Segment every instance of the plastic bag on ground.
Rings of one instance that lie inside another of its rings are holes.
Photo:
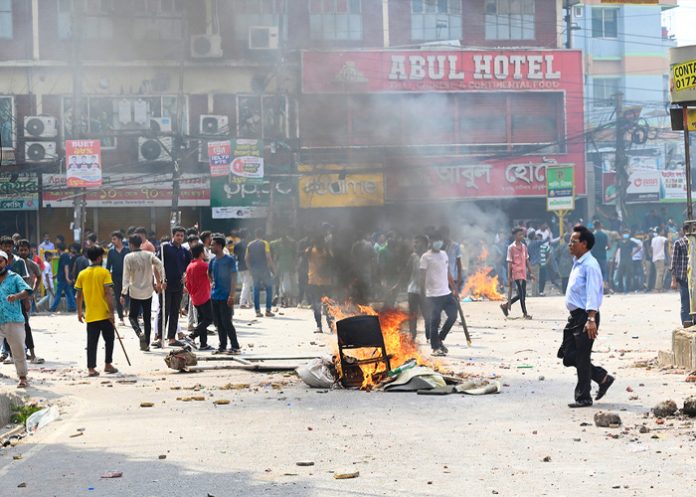
[[[26,421],[26,429],[28,433],[32,433],[46,426],[60,417],[60,412],[56,406],[50,406],[52,407],[45,408],[32,414]]]
[[[338,379],[335,371],[335,367],[331,357],[325,356],[310,361],[306,364],[297,368],[296,371],[299,377],[309,386],[313,388],[333,388],[337,383]]]
[[[418,366],[404,371],[392,382],[384,386],[384,390],[398,392],[437,389],[446,387],[446,383],[441,374],[428,367],[422,366]]]

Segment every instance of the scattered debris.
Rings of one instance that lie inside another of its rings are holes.
[[[14,455],[13,458],[13,460],[22,460],[23,458],[23,456],[21,455]]]
[[[298,461],[296,464],[297,466],[304,467],[314,466],[315,463],[312,461]]]
[[[217,388],[220,390],[241,390],[250,388],[250,384],[246,383],[241,383],[235,384],[229,383],[227,384]]]
[[[158,458],[159,460],[163,460],[167,458],[167,456],[163,454],[161,455],[159,455]]]
[[[154,407],[154,403],[150,402],[142,402],[140,405],[141,408],[149,408]]]
[[[26,421],[26,429],[28,433],[32,433],[44,427],[59,418],[60,412],[56,406],[50,406],[52,407],[45,408],[32,414]]]
[[[343,473],[334,473],[334,479],[350,479],[359,477],[360,474],[359,471],[355,471],[357,472]]]
[[[543,458],[543,462],[551,462],[551,458],[550,456],[546,456]]]
[[[622,422],[620,416],[614,413],[606,413],[601,411],[594,414],[594,422],[597,427],[610,428],[615,428],[621,426]]]
[[[684,402],[683,411],[684,414],[691,417],[696,417],[696,396],[692,396],[687,398]]]
[[[678,409],[676,402],[672,400],[667,400],[656,405],[652,410],[655,417],[662,418],[674,415]]]
[[[218,405],[226,405],[230,404],[230,400],[226,399],[218,399],[214,401],[213,400],[213,404]]]
[[[643,425],[642,424],[639,430],[639,433],[644,434],[649,433],[651,430],[647,426]]]
[[[18,488],[25,488],[27,487],[27,483],[25,482],[20,483],[17,487]]]
[[[122,472],[116,471],[109,471],[111,472],[107,472],[102,475],[101,474],[101,478],[107,479],[112,478],[121,478],[123,474]]]
[[[70,434],[70,438],[75,438],[83,436],[85,434],[82,432],[78,432],[71,435]]]

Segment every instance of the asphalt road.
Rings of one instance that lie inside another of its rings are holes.
[[[120,375],[85,379],[85,332],[73,315],[33,316],[37,349],[47,364],[32,367],[30,396],[61,407],[61,418],[14,448],[0,449],[0,496],[183,496],[455,496],[563,496],[567,495],[656,496],[688,495],[695,487],[696,432],[691,420],[669,419],[661,426],[647,411],[660,400],[673,399],[679,404],[696,390],[694,384],[685,382],[686,373],[634,367],[637,361],[655,359],[658,350],[670,348],[671,332],[678,322],[678,295],[670,294],[613,296],[606,299],[594,359],[618,378],[606,398],[587,410],[569,410],[575,381],[574,370],[563,368],[555,356],[566,315],[561,297],[530,298],[528,305],[535,320],[504,319],[495,302],[463,304],[475,344],[469,349],[459,327],[446,339],[451,355],[442,361],[443,367],[503,382],[501,394],[484,396],[421,396],[413,394],[309,389],[295,375],[221,371],[181,374],[165,369],[162,352],[140,353],[133,332],[121,327],[134,366],[128,368],[120,350],[115,352]],[[246,354],[311,355],[332,352],[332,336],[315,334],[310,310],[289,309],[281,316],[250,323],[252,311],[238,311],[240,341]],[[624,427],[617,429],[594,427],[593,416],[599,409],[619,413]],[[6,365],[1,370],[0,389],[14,390],[14,368]],[[358,471],[358,478],[338,480],[333,475]],[[121,478],[100,478],[107,471],[123,472]],[[230,399],[230,405],[214,405],[214,399]],[[202,396],[204,400],[181,401],[176,398]],[[143,401],[155,403],[151,408],[139,407]],[[304,461],[314,462],[313,466],[297,466]],[[230,383],[239,389],[220,389]],[[641,424],[651,431],[639,433]]]

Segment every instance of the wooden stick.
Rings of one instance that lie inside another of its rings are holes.
[[[113,327],[117,338],[120,344],[126,358],[128,365],[131,366],[131,362],[130,361],[121,337],[116,326],[115,323]]]

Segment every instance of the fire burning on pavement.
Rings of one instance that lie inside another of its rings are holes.
[[[493,301],[500,301],[504,300],[504,296],[498,290],[499,283],[498,276],[490,276],[493,272],[492,268],[487,265],[487,261],[489,252],[482,243],[481,249],[482,251],[478,261],[481,266],[475,273],[468,277],[466,284],[460,293],[460,297],[469,297],[475,300],[481,300],[485,299]]]
[[[418,365],[431,365],[419,352],[418,347],[411,335],[407,332],[401,332],[402,325],[408,321],[409,317],[408,313],[397,309],[391,309],[379,312],[369,306],[355,305],[349,304],[341,305],[324,296],[323,301],[327,306],[327,310],[334,320],[333,331],[335,332],[335,321],[357,316],[365,315],[378,317],[386,350],[390,360],[391,369],[395,369],[410,360],[415,360]],[[358,365],[362,373],[363,380],[360,388],[364,390],[370,390],[376,387],[386,371],[386,365],[382,362],[373,362]],[[371,348],[345,350],[343,353],[360,361],[374,359],[380,357],[380,350]],[[345,373],[341,370],[338,348],[336,344],[336,366],[339,377],[343,377]]]

